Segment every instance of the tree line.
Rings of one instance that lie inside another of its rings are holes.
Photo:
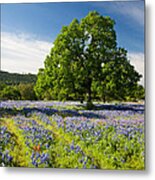
[[[8,85],[16,85],[20,83],[26,84],[29,83],[36,83],[37,77],[36,75],[30,73],[28,74],[11,73],[3,71],[0,71],[0,82],[5,84]]]
[[[37,76],[33,74],[24,74],[12,73],[1,71],[0,72],[0,100],[35,100],[37,99],[36,95],[34,91],[34,87],[37,79]]]

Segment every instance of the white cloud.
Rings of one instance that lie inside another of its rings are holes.
[[[144,55],[145,54],[141,53],[131,52],[133,53],[129,53],[128,56],[129,59],[131,64],[134,65],[135,69],[143,76],[140,81],[140,84],[144,85],[144,77],[145,79],[144,75],[145,77],[144,70],[144,64],[145,66],[144,59]]]
[[[129,2],[130,3],[122,2],[119,4],[117,1],[116,5],[117,4],[116,12],[117,11],[122,14],[125,15],[129,16],[130,17],[134,20],[141,25],[144,25],[144,8],[141,6],[136,6],[134,2],[132,4]]]
[[[102,8],[101,7],[105,9],[108,12],[114,14],[119,14],[123,15],[123,16],[128,18],[128,17],[138,24],[143,26],[144,24],[144,2],[139,0],[140,1],[134,0],[130,1],[126,0],[119,1],[115,0],[117,1],[112,1],[111,3],[107,2],[109,3],[103,2],[102,4],[100,3],[95,3],[94,2],[95,6]]]
[[[6,32],[2,32],[1,35],[1,66],[2,70],[10,71],[11,72],[26,73],[30,72],[31,73],[37,73],[39,68],[43,67],[44,65],[44,61],[47,54],[49,54],[50,50],[53,44],[45,41],[38,40],[35,38],[30,37],[29,35],[21,34],[15,34]]]

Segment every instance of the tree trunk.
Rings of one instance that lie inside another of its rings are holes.
[[[90,103],[92,99],[91,94],[92,96],[91,87],[91,82],[92,84],[91,79],[88,79],[88,97],[87,102]]]
[[[106,96],[104,94],[103,99],[104,104],[106,101]]]
[[[88,102],[90,103],[92,100],[91,93],[92,95],[91,88],[90,86],[88,89]]]
[[[88,87],[87,91],[88,89],[87,94],[88,92],[87,102],[87,109],[90,109],[88,110],[93,109],[94,105],[93,107],[92,99],[92,95],[91,86],[92,82],[91,79],[88,79],[87,89]]]

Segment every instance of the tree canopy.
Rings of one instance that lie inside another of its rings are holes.
[[[44,64],[45,68],[39,70],[38,76],[35,88],[35,91],[38,97],[43,99],[72,100],[85,100],[89,103],[91,103],[93,99],[98,98],[106,101],[106,98],[117,99],[124,99],[133,95],[135,90],[138,86],[138,82],[142,76],[139,73],[135,71],[134,66],[132,66],[127,58],[127,51],[121,47],[117,47],[116,37],[116,33],[114,29],[115,22],[109,17],[105,17],[95,11],[91,12],[79,22],[76,18],[67,26],[63,26],[61,31],[55,40],[50,53],[46,58]]]

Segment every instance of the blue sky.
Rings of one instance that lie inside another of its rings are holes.
[[[48,54],[54,40],[59,33],[63,25],[68,25],[75,17],[79,20],[87,15],[89,11],[97,10],[101,14],[105,16],[109,16],[114,19],[116,23],[115,28],[117,36],[118,47],[119,46],[123,47],[128,50],[129,56],[137,69],[140,63],[141,68],[139,71],[144,74],[143,70],[144,58],[144,1],[140,0],[135,1],[130,1],[124,2],[118,1],[112,2],[89,2],[59,3],[46,3],[14,4],[1,4],[1,23],[2,51],[2,69],[10,71],[19,72],[30,72],[37,73],[37,68],[42,67],[46,55]],[[33,60],[28,56],[33,56],[33,47],[35,50],[36,56],[34,56]],[[31,63],[25,63],[30,61],[31,59]],[[25,64],[24,68],[21,67]],[[25,42],[25,45],[21,44]],[[24,50],[18,50],[22,48]],[[10,66],[11,63],[14,66]]]

